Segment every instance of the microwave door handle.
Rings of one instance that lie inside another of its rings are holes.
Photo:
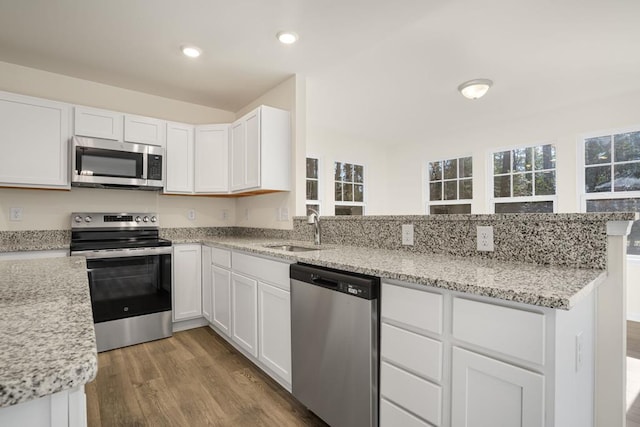
[[[143,167],[142,176],[141,178],[145,180],[147,179],[148,161],[148,150],[145,148],[143,152]]]

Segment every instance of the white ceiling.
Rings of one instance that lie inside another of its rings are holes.
[[[227,110],[236,111],[294,73],[307,74],[313,98],[309,121],[339,129],[370,129],[369,136],[392,141],[396,129],[406,127],[416,134],[435,127],[470,126],[488,119],[499,120],[640,89],[640,0],[234,0],[0,0],[0,60]],[[466,101],[455,91],[460,82],[475,78],[493,78],[495,85],[486,97],[477,101]],[[283,47],[274,36],[281,29],[292,29],[301,35],[297,45]],[[194,43],[205,51],[200,59],[190,60],[182,56],[178,48],[185,43]]]

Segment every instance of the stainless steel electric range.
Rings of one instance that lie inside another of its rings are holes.
[[[171,262],[171,241],[159,238],[159,224],[158,215],[154,213],[71,213],[71,255],[80,255],[86,257],[98,352],[172,336]]]

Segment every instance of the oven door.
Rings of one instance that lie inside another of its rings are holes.
[[[172,306],[171,295],[171,247],[159,248],[139,249],[119,251],[96,251],[89,254],[81,254],[87,257],[87,264],[94,321],[96,323],[166,311],[170,311]]]

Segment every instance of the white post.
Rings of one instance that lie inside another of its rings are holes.
[[[596,316],[595,399],[595,418],[597,427],[608,427],[613,426],[622,427],[626,426],[626,289],[626,255],[627,237],[632,226],[632,221],[612,221],[607,223],[607,279],[597,288],[596,301]]]

